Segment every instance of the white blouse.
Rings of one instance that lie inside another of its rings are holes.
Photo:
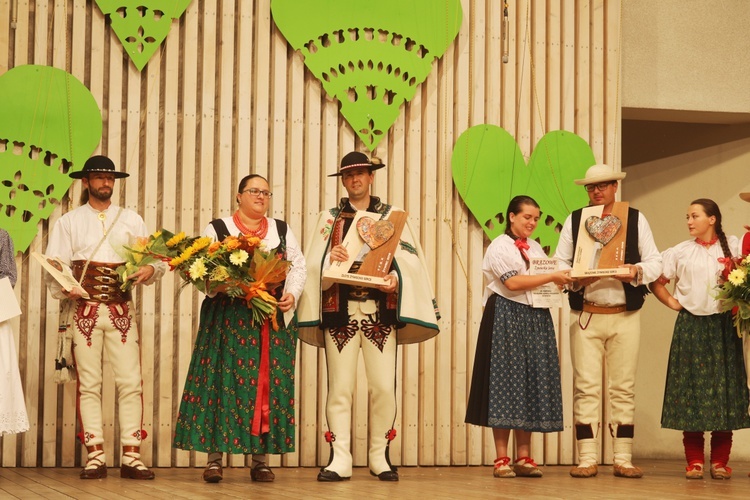
[[[723,266],[717,259],[725,257],[719,241],[707,248],[697,243],[692,238],[662,252],[662,274],[665,278],[675,281],[675,287],[674,296],[683,307],[694,315],[703,316],[719,313],[718,303],[715,298],[718,279]],[[726,238],[733,257],[739,255],[739,239],[731,235]]]
[[[305,285],[306,275],[306,265],[304,257],[299,244],[290,226],[287,224],[286,245],[286,258],[292,263],[285,281],[284,293],[291,293],[295,298],[295,309],[299,301],[300,297]],[[274,249],[280,244],[280,240],[275,219],[266,216],[268,224],[268,230],[265,238],[262,240],[262,244],[269,249]],[[230,235],[237,236],[241,234],[241,232],[234,222],[232,217],[226,217],[221,219],[225,223]],[[210,237],[215,241],[219,238],[212,224],[209,223],[204,232],[204,236]]]
[[[483,260],[483,272],[487,283],[483,297],[483,305],[485,305],[489,297],[494,293],[513,301],[528,305],[532,305],[532,295],[530,290],[511,291],[503,284],[504,280],[516,275],[529,275],[528,270],[519,249],[515,245],[514,240],[505,233],[493,240],[488,247]],[[539,243],[531,239],[527,239],[530,248],[525,252],[529,258],[548,258]]]

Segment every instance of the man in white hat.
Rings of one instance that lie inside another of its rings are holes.
[[[54,262],[62,263],[82,286],[65,291],[59,283],[47,275],[48,288],[54,298],[72,301],[74,311],[71,324],[73,332],[72,348],[77,378],[77,405],[79,409],[79,431],[77,436],[88,452],[86,464],[80,474],[80,479],[101,479],[107,476],[103,429],[101,392],[103,379],[102,352],[106,349],[113,369],[118,398],[120,437],[122,448],[120,477],[132,479],[154,479],[154,474],[140,461],[140,445],[146,434],[143,425],[142,383],[139,336],[130,289],[123,292],[116,269],[123,261],[120,253],[124,245],[132,245],[134,238],[150,235],[142,218],[134,211],[116,206],[111,201],[115,180],[130,175],[116,170],[113,162],[105,156],[93,156],[87,160],[82,170],[69,173],[70,177],[83,180],[82,206],[63,215],[51,229],[46,254]],[[163,275],[167,265],[160,262],[142,267],[128,278],[135,285],[150,284]]]
[[[630,272],[626,275],[582,279],[570,290],[569,299],[571,309],[570,326],[571,352],[574,374],[574,416],[579,462],[569,473],[578,479],[597,475],[598,441],[603,363],[606,358],[611,411],[610,432],[613,438],[614,458],[614,476],[639,479],[643,475],[642,470],[632,464],[632,445],[634,433],[634,387],[640,337],[640,312],[647,290],[645,285],[657,279],[661,272],[661,257],[646,218],[637,210],[630,208],[627,215],[625,263]],[[595,165],[588,169],[584,178],[574,182],[586,188],[592,206],[603,206],[603,217],[612,212],[619,181],[627,175],[604,165]],[[555,255],[563,268],[571,266],[575,254],[582,209],[577,209],[565,221]]]
[[[421,342],[437,334],[439,317],[423,254],[417,237],[408,221],[400,236],[387,284],[373,288],[337,283],[328,286],[321,282],[321,272],[335,262],[347,262],[349,254],[342,242],[350,230],[357,230],[352,223],[358,210],[380,214],[382,219],[398,209],[370,194],[375,170],[385,167],[383,163],[360,152],[350,152],[342,158],[339,171],[331,176],[340,176],[349,197],[342,198],[338,206],[320,213],[315,230],[308,239],[307,258],[308,277],[298,310],[301,340],[325,349],[328,378],[328,391],[325,409],[328,428],[326,439],[330,444],[330,460],[317,476],[318,481],[333,482],[348,480],[352,475],[351,433],[352,407],[358,358],[361,350],[367,375],[370,398],[369,413],[369,466],[371,474],[382,481],[399,481],[398,471],[390,464],[389,445],[395,437],[397,344]]]

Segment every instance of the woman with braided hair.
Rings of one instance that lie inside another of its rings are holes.
[[[733,326],[730,312],[720,312],[714,290],[724,268],[724,260],[738,255],[740,242],[735,236],[726,236],[722,228],[722,217],[718,206],[711,199],[696,199],[687,210],[687,225],[692,238],[662,252],[663,269],[661,277],[649,287],[660,301],[668,307],[679,312],[675,325],[670,351],[662,413],[662,427],[681,430],[687,462],[686,479],[699,479],[703,478],[704,458],[704,431],[711,431],[710,472],[713,479],[730,479],[732,469],[727,466],[731,449],[733,430],[750,427],[750,418],[747,411],[748,392],[743,357],[742,343]],[[675,279],[674,295],[667,290],[666,284]]]

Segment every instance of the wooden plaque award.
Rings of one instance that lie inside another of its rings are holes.
[[[324,286],[326,282],[336,282],[369,287],[373,287],[386,284],[384,276],[388,274],[403,229],[406,222],[407,213],[403,211],[391,211],[386,218],[381,219],[381,214],[359,211],[355,215],[351,226],[342,244],[346,248],[349,257],[346,262],[334,262],[322,275]],[[354,266],[354,262],[362,262],[359,267]]]
[[[571,275],[578,278],[585,277],[624,275],[629,273],[628,268],[620,267],[624,264],[629,203],[625,202],[615,202],[611,213],[603,217],[603,206],[596,206],[586,207],[582,211]]]

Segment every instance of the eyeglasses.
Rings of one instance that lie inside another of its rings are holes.
[[[241,192],[241,194],[247,192],[252,196],[258,197],[263,196],[267,198],[271,198],[273,195],[273,193],[267,190],[261,190],[257,188],[250,188]]]
[[[588,192],[592,192],[595,190],[600,191],[604,191],[608,186],[612,185],[615,181],[610,181],[606,182],[602,182],[597,184],[588,184],[584,186],[586,191]]]

